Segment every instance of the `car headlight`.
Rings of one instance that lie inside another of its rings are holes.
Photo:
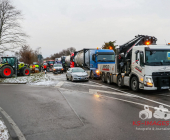
[[[147,86],[152,87],[153,86],[152,79],[148,77],[147,76],[145,81]]]

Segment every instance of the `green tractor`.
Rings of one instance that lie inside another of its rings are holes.
[[[11,78],[13,74],[21,75],[25,76],[29,76],[30,74],[30,68],[26,65],[23,63],[18,64],[18,59],[15,57],[1,57],[2,61],[0,65],[0,76],[4,78]]]

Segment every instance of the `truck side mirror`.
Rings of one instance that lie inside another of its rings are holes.
[[[138,50],[136,50],[135,53],[136,54],[140,51]]]

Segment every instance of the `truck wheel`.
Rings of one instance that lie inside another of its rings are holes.
[[[111,84],[111,77],[109,73],[107,76],[107,83],[110,84]]]
[[[14,72],[12,67],[10,66],[5,66],[2,68],[1,75],[3,78],[11,78]]]
[[[105,83],[106,82],[105,79],[105,74],[102,74],[102,82]]]
[[[29,76],[30,74],[30,69],[26,67],[26,68],[23,69],[22,74],[24,76]]]
[[[120,74],[117,79],[117,83],[118,87],[122,87],[122,78]]]
[[[94,74],[92,70],[90,75],[91,79],[94,79]]]
[[[131,82],[131,89],[134,91],[138,91],[139,89],[139,83],[137,77],[132,77]]]

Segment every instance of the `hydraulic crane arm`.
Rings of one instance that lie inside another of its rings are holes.
[[[135,36],[135,38],[120,46],[119,49],[119,54],[122,53],[126,54],[125,55],[126,57],[127,55],[133,47],[133,46],[142,45],[156,45],[157,38],[156,38],[152,36],[142,35],[139,35]]]

